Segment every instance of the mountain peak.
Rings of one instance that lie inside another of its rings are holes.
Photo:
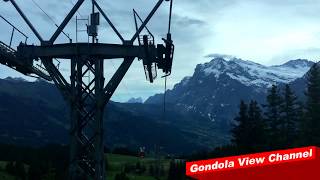
[[[126,102],[129,103],[143,103],[143,99],[140,97],[136,98],[131,98]]]
[[[306,59],[297,59],[295,60],[291,60],[279,66],[288,67],[296,68],[305,67],[310,67],[315,63]]]
[[[217,57],[213,59],[209,62],[203,64],[209,66],[224,64],[228,61],[221,57]]]
[[[211,60],[212,61],[202,64],[198,65],[198,68],[197,67],[196,70],[199,69],[199,71],[204,73],[207,76],[213,74],[218,78],[221,72],[223,72],[227,65],[227,61],[223,58],[222,57],[218,57]]]
[[[13,77],[9,76],[3,79],[9,81],[22,82],[26,82],[28,81],[23,78],[19,77]]]

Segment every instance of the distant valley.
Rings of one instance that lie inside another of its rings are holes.
[[[228,60],[218,57],[207,63],[198,65],[192,77],[186,77],[171,90],[167,91],[167,114],[163,116],[163,94],[158,94],[147,99],[145,103],[141,103],[141,99],[132,99],[126,103],[120,103],[112,102],[107,105],[105,116],[105,127],[106,147],[110,148],[120,146],[135,148],[145,146],[150,150],[156,145],[161,146],[166,153],[191,153],[196,150],[211,148],[228,143],[230,138],[229,131],[232,120],[237,112],[240,99],[248,100],[255,99],[263,102],[268,88],[273,84],[279,84],[290,83],[301,97],[305,86],[304,76],[314,63],[306,60],[293,60],[279,66],[265,66],[252,62],[239,59],[232,59]],[[44,81],[28,82],[21,79],[8,78],[0,80],[0,142],[22,145],[40,146],[53,143],[68,144],[69,113],[68,107],[53,84]]]

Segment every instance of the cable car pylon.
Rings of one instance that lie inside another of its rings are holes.
[[[71,42],[65,43],[55,44],[56,39],[58,38],[74,15],[82,5],[85,0],[78,0],[63,21],[57,28],[49,40],[44,40],[40,34],[26,16],[14,0],[3,0],[12,4],[40,42],[40,45],[30,45],[22,42],[17,48],[17,50],[11,58],[4,61],[0,50],[0,61],[16,62],[27,61],[31,64],[36,60],[40,60],[50,77],[45,79],[53,81],[70,107],[71,124],[70,133],[70,157],[69,180],[89,179],[94,180],[103,180],[106,178],[104,152],[104,140],[103,117],[105,107],[133,62],[135,58],[142,59],[148,79],[152,83],[155,77],[156,69],[161,69],[166,77],[171,74],[174,47],[171,38],[171,34],[168,33],[165,43],[156,45],[148,40],[147,35],[144,35],[139,45],[135,45],[134,43],[163,2],[168,0],[158,0],[156,4],[137,30],[130,40],[125,40],[99,5],[96,0],[91,0],[92,4],[92,12],[87,31],[89,36],[92,38],[92,42],[88,43]],[[98,27],[100,23],[100,13],[122,42],[121,44],[101,43],[97,41],[98,33]],[[120,57],[124,60],[107,84],[105,84],[104,69],[104,60],[119,59]],[[66,61],[71,61],[70,84],[65,78],[52,61],[57,58]],[[84,79],[89,74],[93,74],[93,78],[89,82]],[[24,73],[19,68],[15,70]],[[22,70],[24,66],[22,63]]]

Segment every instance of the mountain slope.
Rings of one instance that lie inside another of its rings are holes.
[[[145,146],[151,150],[156,144],[162,146],[164,151],[176,153],[189,153],[196,150],[214,147],[229,142],[229,134],[230,122],[237,112],[240,99],[246,100],[255,99],[263,102],[268,87],[274,83],[285,83],[290,82],[294,85],[296,81],[301,81],[303,85],[297,85],[300,89],[304,89],[305,80],[296,78],[303,75],[313,63],[305,60],[294,60],[279,66],[266,67],[252,62],[235,59],[228,61],[221,58],[216,58],[210,62],[197,66],[193,76],[184,78],[180,83],[176,84],[173,90],[169,90],[167,94],[168,103],[166,113],[164,117],[162,102],[163,98],[161,94],[150,97],[144,104],[138,103],[120,103],[110,102],[106,109],[105,118],[105,143],[108,148],[122,145],[132,147]],[[54,85],[43,81],[29,82],[19,79],[8,78],[0,81],[0,142],[15,144],[38,146],[54,143],[68,144],[69,111],[59,92]]]
[[[274,66],[265,66],[256,63],[235,58],[228,61],[220,57],[218,57],[207,63],[197,65],[194,73],[192,77],[186,77],[179,83],[175,85],[173,89],[167,92],[167,99],[168,103],[174,105],[181,112],[191,112],[196,113],[210,121],[214,121],[217,125],[227,131],[230,127],[230,122],[236,114],[238,110],[238,105],[241,99],[247,101],[254,99],[263,102],[268,88],[275,84],[289,83],[301,77],[309,70],[313,63],[309,61],[300,59],[290,61],[282,65]],[[145,103],[150,104],[158,104],[163,102],[163,94],[158,94],[147,99]]]
[[[163,107],[159,105],[148,105],[133,103],[120,103],[110,102],[107,106],[105,116],[105,143],[108,148],[119,146],[128,146],[134,148],[140,146],[144,146],[151,149],[156,145],[161,145],[164,151],[174,153],[189,153],[194,150],[217,146],[225,142],[225,136],[212,126],[205,124],[203,120],[195,121],[192,120],[200,119],[191,114],[182,114],[178,113],[168,105],[167,115],[164,121],[163,115]],[[4,80],[0,80],[0,142],[4,143],[34,146],[40,146],[53,143],[64,144],[68,144],[69,113],[68,108],[61,97],[54,85],[43,81],[29,82],[18,79],[9,78]]]
[[[305,98],[305,94],[307,85],[307,81],[308,71],[305,75],[291,82],[290,81],[290,85],[291,87],[298,96],[299,97],[304,100]],[[317,63],[318,67],[320,67],[320,62]]]

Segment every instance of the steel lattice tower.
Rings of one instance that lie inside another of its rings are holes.
[[[32,74],[54,82],[70,107],[71,124],[70,133],[71,137],[70,144],[70,165],[69,174],[71,180],[88,179],[102,180],[105,179],[105,166],[103,138],[104,133],[103,126],[103,119],[105,107],[136,57],[142,60],[146,73],[147,79],[153,82],[156,68],[162,69],[166,76],[171,74],[172,63],[174,48],[171,38],[170,29],[165,40],[165,45],[160,44],[154,45],[154,39],[150,40],[150,36],[146,35],[140,37],[140,34],[164,0],[159,0],[148,16],[142,23],[139,28],[136,21],[136,32],[130,40],[125,40],[95,0],[92,0],[92,7],[91,22],[88,28],[88,35],[93,38],[91,43],[72,43],[56,44],[54,43],[79,8],[85,0],[78,0],[77,2],[49,40],[44,40],[14,0],[3,0],[10,1],[28,25],[40,42],[40,45],[28,45],[22,42],[17,48],[17,52],[11,49],[1,42],[0,45],[0,63],[1,63],[27,75]],[[122,42],[122,44],[118,44],[98,43],[96,38],[98,34],[97,27],[99,24],[99,14],[101,13],[104,18]],[[104,60],[119,58],[123,58],[123,62],[109,81],[105,86],[104,69]],[[71,61],[70,83],[67,81],[53,62],[55,58],[67,60]],[[33,66],[34,61],[42,61],[45,68],[45,72],[41,71]],[[93,78],[88,81],[84,78],[89,74],[93,74]],[[134,45],[135,39],[138,39],[139,45]],[[171,0],[170,18],[171,20],[172,0]],[[134,11],[136,20],[137,13]],[[99,12],[95,12],[96,7]]]

